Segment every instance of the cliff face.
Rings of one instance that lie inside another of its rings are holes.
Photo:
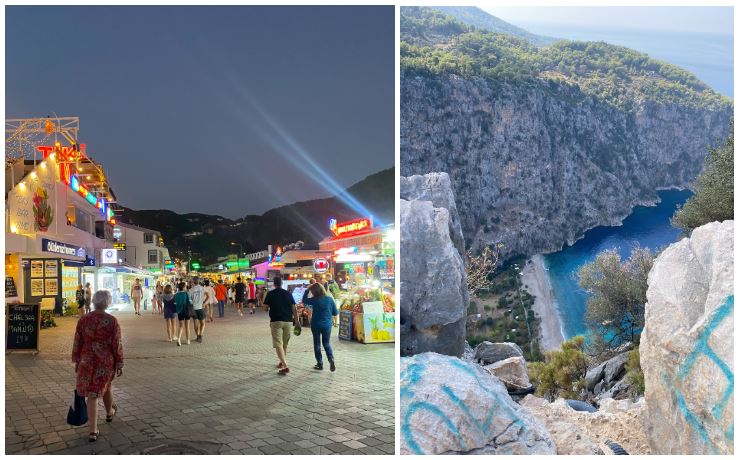
[[[629,108],[615,107],[585,93],[577,85],[539,79],[531,83],[503,83],[464,78],[453,74],[418,76],[404,74],[401,78],[401,174],[405,176],[447,170],[451,179],[467,248],[477,248],[485,242],[504,242],[503,256],[554,251],[582,236],[585,230],[600,225],[618,225],[635,205],[655,203],[658,188],[688,187],[701,170],[707,147],[721,141],[728,132],[732,108],[730,104],[715,108],[702,108],[633,97]]]

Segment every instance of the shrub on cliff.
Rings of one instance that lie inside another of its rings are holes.
[[[632,396],[639,396],[644,394],[645,386],[644,374],[640,366],[640,360],[639,347],[633,350],[629,353],[628,360],[625,364],[626,375],[627,381],[630,385],[630,392]]]
[[[728,136],[723,145],[710,149],[705,160],[705,166],[703,171],[696,180],[695,193],[681,208],[677,210],[672,220],[673,225],[682,229],[689,234],[696,228],[711,222],[730,220],[734,219],[734,139],[732,126]]]
[[[587,302],[586,323],[598,341],[612,349],[627,341],[637,344],[644,324],[644,309],[647,298],[647,278],[655,257],[648,248],[634,248],[628,260],[622,261],[617,250],[605,250],[598,254],[595,260],[581,267],[577,274],[580,286],[591,295]]]
[[[578,399],[581,391],[584,387],[584,380],[587,369],[588,359],[583,350],[584,346],[584,336],[577,336],[562,343],[561,349],[545,353],[543,362],[533,362],[528,364],[529,377],[536,387],[537,394],[551,401],[559,397],[567,399]]]

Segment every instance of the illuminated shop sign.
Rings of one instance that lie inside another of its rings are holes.
[[[329,225],[330,229],[335,236],[336,237],[343,237],[361,234],[370,232],[372,228],[371,218],[360,218],[342,223],[338,223],[336,219],[329,219]]]
[[[85,151],[85,144],[79,144],[69,147],[62,147],[59,142],[52,146],[38,146],[36,150],[40,151],[45,159],[53,155],[59,165],[61,180],[73,190],[87,200],[90,204],[98,209],[109,223],[113,225],[115,224],[114,214],[109,205],[103,198],[98,198],[81,184],[80,179],[77,175],[72,173],[73,170],[72,165],[86,158]]]
[[[113,248],[119,250],[126,250],[126,243],[120,243],[118,242],[113,244]]]
[[[324,273],[328,271],[329,267],[329,263],[327,259],[323,258],[318,258],[313,261],[313,265],[316,272],[319,273]]]
[[[81,257],[86,257],[85,250],[81,247],[77,247],[69,245],[55,241],[42,238],[42,251],[48,252],[70,256]]]

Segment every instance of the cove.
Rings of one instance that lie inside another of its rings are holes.
[[[665,190],[657,192],[661,202],[654,206],[637,206],[619,227],[602,226],[594,228],[585,233],[583,238],[559,251],[544,256],[544,262],[551,287],[555,305],[559,314],[565,340],[577,335],[586,334],[587,329],[584,321],[588,294],[581,289],[576,279],[576,272],[583,265],[593,260],[599,252],[608,249],[617,249],[622,259],[628,258],[632,249],[638,245],[656,251],[678,240],[682,234],[681,230],[671,226],[670,220],[678,206],[683,204],[693,193],[687,190]]]

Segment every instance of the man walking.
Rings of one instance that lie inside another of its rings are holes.
[[[193,322],[196,335],[197,336],[196,341],[200,343],[202,340],[205,327],[205,312],[203,308],[204,304],[208,301],[208,294],[200,283],[198,277],[193,277],[192,286],[189,291],[190,298],[194,308],[194,313]]]
[[[242,310],[243,306],[246,296],[246,286],[242,281],[242,277],[237,277],[237,281],[234,287],[235,299],[235,305],[240,316],[243,316],[243,312]]]
[[[248,282],[248,293],[249,305],[251,309],[249,314],[254,314],[256,305],[256,287],[253,279],[249,277]]]
[[[219,318],[224,318],[224,309],[227,297],[227,290],[225,285],[223,279],[221,279],[218,284],[215,288],[215,293],[217,301],[219,313]]]
[[[264,300],[264,307],[266,311],[269,311],[272,342],[279,359],[278,368],[278,373],[284,375],[289,373],[289,369],[286,361],[286,352],[291,333],[293,317],[293,310],[295,302],[291,294],[286,290],[282,288],[282,279],[278,277],[273,278],[274,289],[267,293]]]

